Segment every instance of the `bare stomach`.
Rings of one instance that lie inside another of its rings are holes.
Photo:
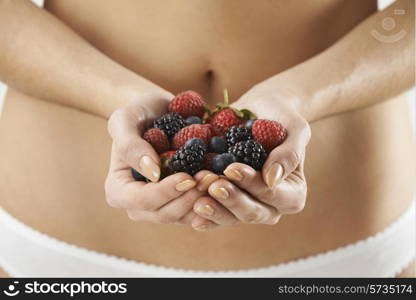
[[[154,224],[130,221],[124,211],[111,208],[105,203],[103,185],[108,166],[111,142],[106,130],[106,121],[91,115],[29,97],[12,89],[8,94],[0,123],[0,205],[27,224],[49,235],[83,247],[143,262],[190,269],[235,269],[265,266],[306,256],[349,243],[373,234],[386,226],[403,212],[411,200],[414,179],[411,130],[407,103],[401,97],[373,107],[329,118],[312,124],[313,135],[307,154],[306,170],[309,191],[306,208],[300,214],[284,217],[277,226],[239,225],[207,233],[200,233],[186,227]],[[99,17],[107,7],[111,11],[111,2],[100,6],[78,6],[80,1],[55,1],[47,7],[105,53],[122,64],[174,92],[186,89],[194,89],[200,92],[212,103],[217,101],[223,87],[228,87],[236,98],[254,84],[295,64],[321,51],[374,9],[373,1],[360,10],[353,10],[343,1],[328,1],[325,6],[311,6],[307,12],[299,11],[300,16],[291,23],[300,30],[283,33],[279,22],[290,23],[291,5],[281,7],[280,22],[271,18],[256,18],[256,14],[240,16],[242,20],[231,20],[229,25],[226,17],[216,20],[206,11],[221,12],[232,9],[209,6],[195,17],[194,27],[207,29],[202,36],[191,29],[186,38],[177,27],[174,35],[170,31],[172,18],[181,11],[181,7],[170,8],[171,17],[156,14],[151,4],[146,3],[137,14],[147,11],[145,16],[129,19],[129,7],[120,8],[119,15],[110,15],[118,21]],[[277,38],[265,38],[256,33],[259,27],[275,28]],[[328,31],[320,20],[312,24],[308,18],[318,17],[328,22],[333,18],[338,22]],[[161,18],[152,28],[146,17]],[[260,1],[259,9],[267,10],[266,4]],[[204,24],[215,24],[218,28],[205,28]],[[250,6],[241,0],[241,10]],[[315,30],[326,34],[310,36]],[[89,8],[97,10],[94,14],[88,13]],[[219,6],[222,1],[209,1]],[[338,13],[345,19],[332,17]],[[181,20],[176,26],[186,26]],[[253,17],[247,25],[243,21]],[[151,28],[147,33],[141,28]],[[133,19],[142,24],[134,24]],[[255,20],[259,25],[252,25]]]

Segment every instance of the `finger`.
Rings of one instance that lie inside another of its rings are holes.
[[[214,223],[206,219],[199,216],[193,211],[190,211],[184,216],[176,223],[174,224],[181,225],[190,225],[192,228],[192,224],[194,221],[194,227],[198,227],[202,225],[207,225],[202,227],[198,229],[200,230],[193,228],[196,230],[200,231],[204,231],[204,228],[207,228],[207,232],[220,227],[220,225]],[[196,219],[195,221],[193,220]]]
[[[233,184],[228,181],[223,179],[220,179],[210,185],[208,192],[211,196],[218,201],[231,212],[241,221],[245,223],[252,223],[275,224],[278,219],[278,211],[274,208],[255,200],[246,193],[241,190]]]
[[[185,193],[179,197],[169,202],[155,211],[155,216],[158,222],[163,223],[175,223],[182,219],[188,212],[192,211],[194,204],[198,198],[202,196],[204,193],[197,190],[197,189],[193,188]]]
[[[225,226],[232,225],[238,223],[238,219],[226,208],[218,202],[210,197],[206,196],[198,199],[195,203],[193,207],[196,214],[217,224]]]
[[[198,182],[197,189],[200,191],[207,191],[210,184],[217,180],[219,177],[218,175],[213,173],[213,172],[207,170],[203,170],[194,175],[195,180]]]
[[[293,214],[298,213],[303,210],[306,202],[307,192],[307,186],[305,178],[301,170],[302,166],[301,165],[287,177],[278,185],[277,185],[273,191],[274,197],[275,200],[273,204],[277,209],[277,210],[283,214]]]
[[[213,222],[202,217],[197,215],[192,221],[191,225],[193,229],[194,229],[197,231],[206,232],[211,231],[217,228],[219,228],[219,225]]]
[[[287,126],[288,135],[285,141],[279,146],[274,149],[269,155],[262,169],[262,173],[264,181],[270,189],[272,189],[296,169],[304,158],[305,150],[306,146],[308,143],[311,135],[308,123],[304,119],[300,118],[293,123],[297,125]]]
[[[267,204],[274,207],[277,207],[278,199],[275,192],[275,188],[271,189],[265,184],[261,173],[248,166],[244,164],[238,163],[234,163],[229,165],[224,172],[227,178],[240,188],[244,190],[254,197],[257,200]]]
[[[157,182],[160,177],[160,162],[159,157],[153,147],[141,137],[145,123],[147,119],[146,114],[146,110],[137,105],[135,106],[130,106],[119,109],[112,114],[108,123],[108,130],[113,140],[113,151],[115,154],[112,158],[112,167],[116,169],[125,167],[124,163],[135,169],[144,176],[153,182]]]
[[[251,167],[245,164],[241,163],[233,163],[224,170],[224,174],[227,178],[229,180],[239,187],[258,199],[262,199],[263,196],[271,190],[268,187],[263,181],[262,174]]]
[[[133,180],[129,169],[111,172],[106,180],[105,186],[107,201],[111,206],[120,208],[150,211],[156,210],[170,201],[180,196],[197,185],[195,181],[189,174],[181,173],[174,174],[165,178],[161,181],[157,183],[151,182],[147,183]]]
[[[187,225],[191,226],[193,219],[198,215],[192,210],[188,212],[175,224],[182,225]]]

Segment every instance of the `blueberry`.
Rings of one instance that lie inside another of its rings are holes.
[[[218,174],[222,174],[223,172],[227,167],[229,165],[237,161],[236,157],[233,154],[229,153],[222,153],[224,154],[220,154],[214,157],[212,163],[212,171]]]
[[[131,168],[131,172],[133,177],[136,181],[146,181],[146,178],[137,171],[135,169]]]
[[[192,117],[188,117],[185,121],[187,125],[197,124],[201,124],[202,122],[201,118],[197,116],[190,116]]]
[[[199,145],[205,147],[206,147],[206,145],[204,141],[202,139],[198,138],[193,138],[186,141],[185,146]]]
[[[251,130],[251,129],[253,125],[256,120],[254,119],[255,120],[250,120],[246,121],[245,126],[247,128]]]
[[[211,138],[209,142],[209,152],[219,153],[223,153],[227,151],[227,142],[225,138],[219,136],[215,136]]]

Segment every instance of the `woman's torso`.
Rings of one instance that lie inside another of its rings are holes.
[[[80,246],[144,262],[191,269],[234,269],[264,266],[305,256],[349,243],[373,234],[386,226],[401,214],[411,199],[413,178],[412,140],[407,103],[401,99],[319,121],[312,125],[313,137],[309,146],[306,167],[309,193],[305,210],[298,215],[286,216],[277,226],[239,225],[208,233],[195,232],[191,228],[129,221],[124,211],[110,208],[105,203],[103,185],[109,161],[110,139],[106,131],[106,121],[88,114],[28,97],[10,89],[0,123],[0,205],[27,224],[50,235]],[[199,91],[211,104],[220,101],[222,88],[228,88],[235,100],[254,84],[303,61],[325,49],[376,10],[376,1],[273,1],[132,1],[46,1],[47,8],[100,50],[116,61],[174,93],[189,89]]]

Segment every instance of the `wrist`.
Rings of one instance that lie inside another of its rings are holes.
[[[129,85],[125,86],[119,87],[114,95],[115,101],[110,101],[105,108],[105,117],[109,117],[114,111],[121,107],[132,104],[141,106],[149,119],[155,118],[165,113],[169,102],[172,99],[173,95],[165,90],[157,86],[143,86],[137,85],[135,86]]]
[[[325,94],[318,90],[317,82],[312,79],[304,73],[302,69],[295,69],[282,73],[282,77],[278,79],[277,89],[283,89],[288,96],[294,108],[303,118],[309,122],[315,121],[321,118],[322,111],[318,105],[320,102],[315,100],[320,99]]]
[[[247,108],[260,118],[278,121],[282,121],[285,117],[285,114],[297,114],[308,120],[309,116],[309,109],[308,111],[306,96],[304,96],[302,90],[293,87],[275,78],[272,83],[270,79],[258,84],[253,87],[236,102],[232,105],[238,109]]]
[[[326,98],[326,92],[319,89],[316,80],[312,80],[302,65],[300,65],[268,79],[254,86],[248,93],[257,95],[256,99],[264,99],[254,105],[263,111],[267,111],[271,115],[275,110],[279,111],[282,106],[297,113],[309,122],[315,121],[325,116],[322,105],[324,103],[323,98]]]

